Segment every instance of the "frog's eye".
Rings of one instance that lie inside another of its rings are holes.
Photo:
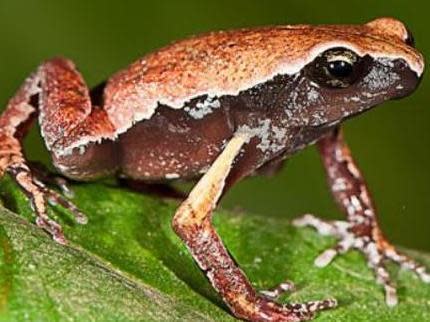
[[[362,59],[357,54],[350,50],[345,48],[334,48],[326,51],[319,55],[307,68],[308,75],[312,80],[325,87],[338,88],[346,88],[355,82],[363,72]]]

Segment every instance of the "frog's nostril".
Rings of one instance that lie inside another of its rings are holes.
[[[403,73],[401,81],[395,88],[395,93],[393,98],[399,99],[409,95],[416,90],[420,83],[422,79],[422,74],[421,76],[417,75],[414,71],[410,70],[404,70]]]

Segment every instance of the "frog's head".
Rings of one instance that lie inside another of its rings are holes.
[[[290,87],[295,101],[306,102],[301,104],[301,115],[304,116],[302,125],[317,126],[322,126],[336,123],[366,110],[387,100],[400,98],[408,95],[415,90],[420,81],[424,68],[424,61],[422,56],[414,47],[412,35],[402,23],[392,18],[380,18],[362,26],[320,26],[319,40],[315,41],[309,52],[306,62],[293,79],[294,86]],[[295,107],[290,104],[288,108]]]

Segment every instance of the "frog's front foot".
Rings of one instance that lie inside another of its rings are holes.
[[[0,178],[3,174],[7,173],[15,180],[30,200],[31,205],[36,214],[36,224],[51,235],[56,242],[63,244],[67,243],[62,227],[48,216],[47,209],[47,204],[57,204],[69,210],[75,218],[76,222],[83,224],[87,223],[87,218],[74,204],[57,192],[46,187],[43,181],[43,177],[38,176],[27,163],[20,152],[14,139],[8,136],[2,136],[0,132],[0,142],[2,142],[0,149]]]
[[[402,268],[413,271],[424,283],[430,283],[430,275],[426,270],[426,268],[407,256],[397,251],[393,245],[386,241],[375,221],[369,225],[352,223],[344,221],[324,221],[312,215],[308,214],[293,221],[293,224],[298,227],[310,226],[316,229],[322,235],[329,236],[333,236],[339,239],[338,243],[333,247],[326,250],[315,259],[315,265],[319,267],[326,267],[337,255],[345,253],[352,249],[358,250],[365,255],[368,265],[374,271],[377,282],[384,287],[387,306],[395,306],[398,302],[396,289],[383,262],[390,260],[400,265]]]

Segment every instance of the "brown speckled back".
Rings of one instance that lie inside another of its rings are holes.
[[[366,25],[356,26],[312,26],[306,25],[270,27],[211,33],[177,42],[146,56],[115,75],[108,82],[105,93],[105,108],[118,133],[124,132],[136,122],[151,117],[159,104],[166,105],[175,108],[182,108],[186,102],[193,98],[207,94],[215,96],[234,95],[243,90],[264,82],[278,74],[293,74],[327,48],[335,46],[342,46],[350,48],[359,54],[377,57],[403,58],[417,74],[423,73],[422,56],[414,49],[406,45],[404,41],[407,36],[407,30],[399,21],[389,18],[381,18]]]

